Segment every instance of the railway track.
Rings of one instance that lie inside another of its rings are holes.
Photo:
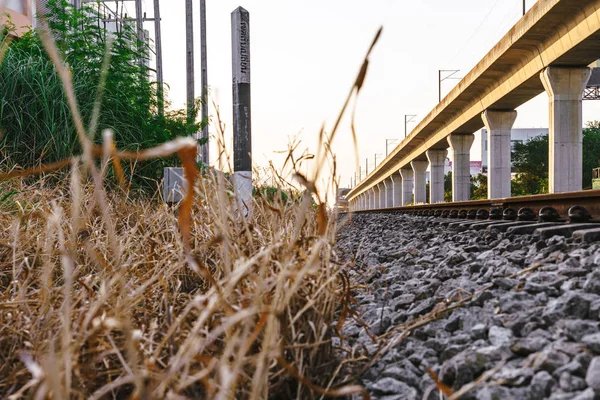
[[[586,241],[600,241],[600,190],[585,191],[555,194],[537,195],[501,199],[443,203],[354,211],[358,214],[379,213],[397,213],[431,218],[433,224],[438,224],[462,231],[469,229],[474,230],[493,230],[515,234],[532,234],[536,237],[543,238],[548,238],[554,235],[560,235]]]
[[[348,320],[340,332],[341,347],[352,354],[362,354],[367,362],[355,367],[360,381],[375,399],[439,399],[438,386],[431,378],[430,371],[453,393],[468,391],[461,399],[567,399],[590,400],[600,398],[600,190],[574,193],[368,210],[349,213],[338,236],[338,250],[352,265],[356,320]]]

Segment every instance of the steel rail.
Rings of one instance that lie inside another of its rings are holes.
[[[498,208],[504,210],[511,208],[516,210],[524,208],[531,208],[535,213],[545,207],[552,207],[562,216],[567,216],[570,209],[575,206],[583,207],[593,216],[600,218],[600,190],[587,190],[583,191],[549,194],[535,195],[496,199],[477,200],[460,202],[453,202],[430,204],[421,204],[398,207],[351,211],[350,213],[364,214],[369,213],[381,213],[398,212],[418,214],[419,213],[441,210],[474,210]]]

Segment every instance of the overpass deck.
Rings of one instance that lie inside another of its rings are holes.
[[[426,160],[425,152],[430,149],[448,149],[447,137],[453,133],[472,133],[485,126],[480,115],[486,110],[512,110],[545,91],[539,76],[547,66],[566,67],[587,66],[600,57],[600,0],[539,0],[529,11],[487,54],[459,83],[368,176],[349,192],[346,198],[351,201],[414,160]]]

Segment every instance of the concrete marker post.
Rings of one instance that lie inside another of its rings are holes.
[[[251,129],[250,50],[250,20],[249,12],[241,7],[239,7],[231,13],[232,35],[233,115],[234,174],[233,182],[236,199],[236,207],[243,215],[248,216],[252,211],[252,162]]]

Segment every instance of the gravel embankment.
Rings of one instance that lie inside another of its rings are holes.
[[[373,337],[379,337],[376,343],[366,329],[354,320],[348,320],[343,329],[345,349],[355,348],[356,353],[367,350],[371,359],[383,343],[395,339],[400,342],[386,351],[362,376],[362,382],[374,398],[388,400],[425,398],[440,399],[426,368],[436,373],[441,381],[456,391],[495,368],[493,375],[460,399],[600,399],[600,244],[575,243],[562,237],[535,242],[528,236],[511,236],[483,231],[458,233],[445,227],[429,224],[424,217],[389,215],[353,215],[351,224],[339,230],[338,252],[348,259],[355,256],[359,272],[352,278],[364,286],[355,290],[356,307]],[[399,337],[410,325],[424,318],[432,321],[412,331],[403,340]],[[452,311],[436,312],[474,294],[474,297]]]

